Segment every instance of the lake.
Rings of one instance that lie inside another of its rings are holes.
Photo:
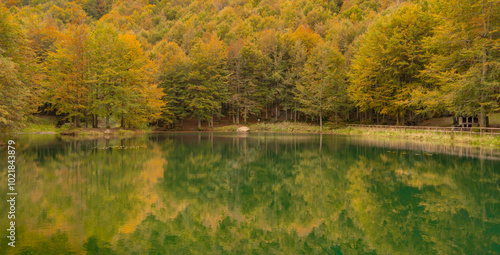
[[[466,148],[399,141],[384,141],[352,136],[257,133],[170,133],[153,134],[121,139],[94,139],[78,140],[50,135],[20,135],[13,138],[16,143],[16,248],[7,247],[8,223],[7,154],[2,152],[0,186],[0,226],[3,230],[0,254],[324,254],[500,254],[500,152],[490,149]]]

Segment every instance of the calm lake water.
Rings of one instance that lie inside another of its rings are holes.
[[[280,254],[500,254],[500,155],[498,151],[411,143],[370,140],[366,138],[326,135],[258,134],[233,134],[185,133],[181,134],[155,134],[123,139],[77,141],[50,135],[24,135],[15,137],[17,154],[16,248],[8,248],[7,162],[6,149],[2,148],[0,187],[0,226],[3,230],[0,254]]]

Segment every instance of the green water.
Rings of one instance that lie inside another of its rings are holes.
[[[497,151],[419,144],[408,142],[385,142],[361,138],[325,135],[225,134],[156,134],[124,139],[70,141],[50,135],[16,136],[17,177],[16,248],[7,247],[7,230],[3,231],[0,254],[292,254],[498,254],[500,250],[500,164]],[[6,152],[2,147],[0,187],[0,230],[8,227]]]

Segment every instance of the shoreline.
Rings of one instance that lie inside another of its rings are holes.
[[[418,142],[427,142],[435,144],[455,145],[477,147],[482,147],[500,149],[500,135],[486,134],[481,135],[477,134],[462,133],[442,133],[433,131],[405,129],[394,129],[391,125],[385,128],[373,127],[354,127],[356,126],[332,127],[325,125],[322,134],[328,134],[364,136],[374,139],[393,140],[404,140]],[[192,130],[160,130],[138,129],[106,128],[87,128],[63,130],[49,131],[44,130],[28,132],[5,133],[1,135],[43,134],[60,135],[64,137],[73,137],[90,138],[97,137],[111,138],[152,133],[152,134],[171,133],[194,133],[198,132],[207,133],[247,133],[245,132],[236,132],[237,128],[244,126],[249,127],[249,132],[284,133],[319,134],[319,126],[306,123],[281,122],[279,123],[261,123],[245,125],[229,125],[213,128],[206,128],[200,131]]]

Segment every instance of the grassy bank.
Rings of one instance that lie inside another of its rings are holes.
[[[145,130],[139,129],[135,129],[111,128],[73,128],[70,123],[65,123],[61,128],[56,127],[56,118],[52,116],[30,116],[27,121],[26,126],[19,131],[19,133],[51,134],[58,134],[67,136],[90,137],[97,137],[120,136],[127,136],[146,133],[152,131],[149,129]]]
[[[73,129],[70,129],[61,131],[59,134],[64,135],[70,136],[89,137],[95,137],[118,136],[127,136],[146,133],[150,130],[132,130],[116,128],[77,128]]]
[[[463,145],[482,146],[500,148],[500,135],[496,135],[482,134],[484,135],[464,133],[462,134],[455,132],[448,132],[446,133],[421,130],[394,130],[382,128],[349,127],[344,128],[335,129],[328,133],[355,135],[359,135],[392,139],[402,139],[412,141],[421,141],[445,144]]]

